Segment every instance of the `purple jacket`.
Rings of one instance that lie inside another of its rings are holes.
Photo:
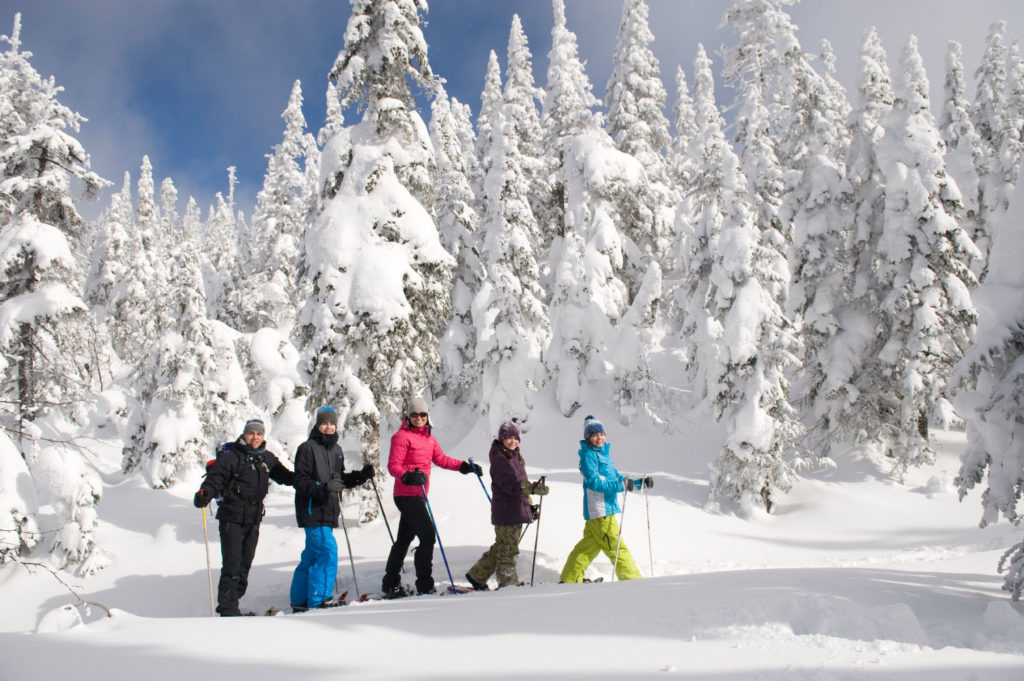
[[[518,448],[514,451],[507,451],[499,440],[493,440],[489,455],[492,496],[491,509],[491,520],[493,525],[517,525],[533,522],[528,495],[521,489],[521,483],[528,480],[523,459]]]

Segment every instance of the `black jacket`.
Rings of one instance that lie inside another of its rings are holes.
[[[264,513],[263,501],[267,493],[271,479],[279,484],[292,485],[294,474],[281,463],[274,454],[266,450],[264,443],[257,449],[252,448],[240,438],[219,453],[201,486],[211,498],[223,494],[216,515],[217,519],[245,524],[260,522]]]
[[[364,484],[370,477],[359,471],[345,472],[343,448],[338,444],[338,435],[324,435],[314,428],[306,441],[298,447],[295,460],[295,505],[297,522],[300,527],[310,527],[323,526],[338,527],[340,512],[340,502],[337,494],[329,493],[326,483],[332,476],[340,477],[345,487],[349,488]]]

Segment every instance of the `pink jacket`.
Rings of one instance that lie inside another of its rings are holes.
[[[401,481],[401,476],[406,472],[418,468],[427,475],[426,489],[429,493],[431,464],[435,464],[442,468],[455,471],[459,469],[462,462],[445,455],[436,439],[431,435],[429,427],[413,428],[405,421],[400,429],[392,436],[387,467],[389,472],[395,479],[393,495],[397,497],[410,496],[423,497],[423,491],[417,486],[404,485]]]

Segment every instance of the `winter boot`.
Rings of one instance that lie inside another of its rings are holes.
[[[466,573],[465,577],[475,591],[488,591],[490,590],[488,585],[473,578],[473,577],[470,573]]]

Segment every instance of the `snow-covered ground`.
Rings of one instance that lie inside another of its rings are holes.
[[[190,503],[198,478],[167,492],[149,490],[137,475],[124,480],[118,472],[119,454],[113,445],[105,462],[100,541],[110,555],[110,567],[87,579],[61,575],[81,597],[112,609],[110,619],[98,608],[67,608],[77,600],[48,571],[14,566],[0,571],[0,680],[28,679],[233,678],[255,681],[290,679],[621,679],[677,677],[696,679],[892,679],[930,681],[1024,678],[1024,608],[1011,603],[994,568],[1002,550],[1019,540],[1019,530],[1004,523],[978,529],[980,490],[960,503],[952,483],[964,441],[961,433],[940,433],[937,464],[910,472],[903,484],[892,482],[876,462],[847,458],[834,470],[807,472],[772,514],[746,519],[705,510],[709,464],[721,435],[702,417],[676,424],[677,436],[644,427],[626,428],[605,417],[613,458],[623,472],[652,474],[656,484],[647,497],[630,493],[625,505],[624,537],[648,579],[612,583],[610,564],[601,556],[590,569],[601,584],[559,585],[558,572],[583,526],[576,453],[584,412],[565,420],[548,404],[538,409],[522,442],[531,476],[546,475],[552,492],[544,501],[534,585],[494,592],[373,602],[300,615],[212,619],[201,515]],[[475,478],[435,470],[430,498],[452,573],[457,582],[492,540],[487,501]],[[286,607],[289,581],[304,541],[294,522],[290,489],[273,488],[244,608],[261,612],[272,606]],[[382,520],[359,528],[354,504],[346,509],[360,591],[378,589],[390,540]],[[485,461],[491,434],[481,425],[460,424],[440,407],[434,411],[438,439],[450,455]],[[339,587],[355,592],[343,534],[339,529]],[[518,573],[529,583],[535,535],[532,527],[524,539]],[[216,579],[220,562],[216,523],[208,523]],[[435,550],[435,579],[448,581],[440,550]],[[398,523],[388,490],[383,490],[392,528]]]

